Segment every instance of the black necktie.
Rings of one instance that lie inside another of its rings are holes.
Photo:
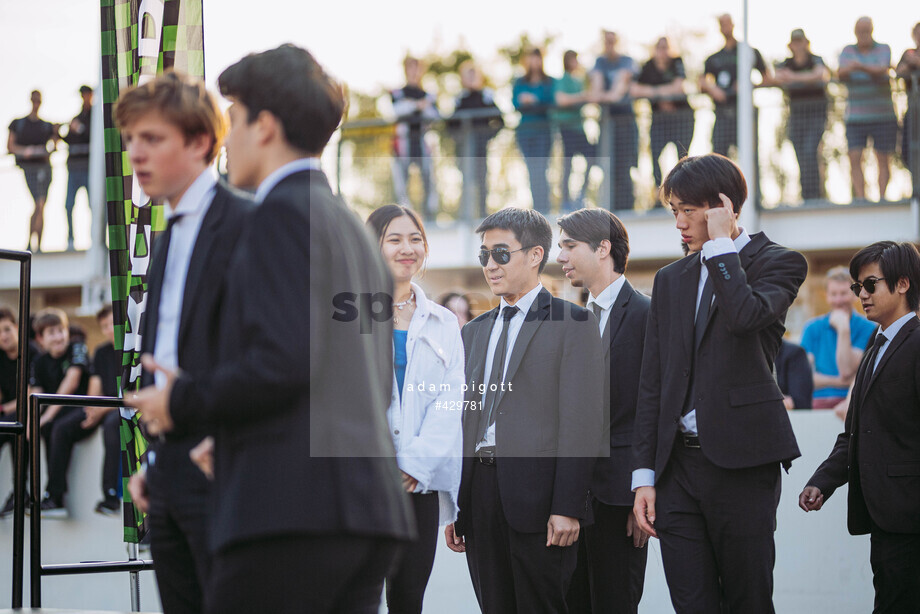
[[[595,302],[596,303],[592,303],[591,308],[594,314],[598,320],[600,322],[603,309],[602,308],[599,304]]]
[[[695,348],[698,348],[704,333],[710,312],[713,298],[713,288],[711,276],[708,276],[704,284],[695,322]]]
[[[157,238],[157,242],[163,241],[163,249],[157,251],[157,257],[153,259],[147,280],[154,283],[148,283],[148,292],[147,303],[143,317],[149,320],[149,324],[146,328],[151,337],[149,344],[150,351],[154,352],[156,336],[156,329],[158,325],[158,317],[159,303],[165,276],[165,271],[173,226],[182,218],[184,214],[173,215],[168,221],[166,230]]]
[[[875,364],[880,348],[888,340],[883,334],[878,333],[871,348],[867,352],[865,363],[865,368],[859,386],[860,393],[865,394],[874,372]]]
[[[494,352],[492,365],[484,401],[483,414],[480,420],[479,429],[479,437],[477,441],[481,441],[484,437],[488,427],[495,423],[495,417],[494,406],[501,387],[507,348],[508,331],[510,321],[519,310],[516,306],[505,306],[501,313],[502,321],[502,327],[498,342]],[[495,390],[491,389],[494,384]]]

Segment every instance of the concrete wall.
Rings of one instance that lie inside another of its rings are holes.
[[[796,412],[790,415],[803,455],[783,478],[783,494],[778,512],[777,555],[775,570],[775,610],[784,614],[823,612],[862,614],[871,610],[873,598],[868,537],[852,537],[846,533],[846,488],[841,489],[818,513],[804,514],[797,506],[797,497],[806,480],[829,452],[843,424],[830,412]],[[90,560],[115,560],[127,558],[125,547],[121,542],[121,518],[105,518],[91,511],[98,497],[102,450],[99,434],[77,446],[71,471],[69,506],[72,520],[43,522],[43,555],[45,563]],[[44,579],[44,605],[51,607],[74,607],[129,610],[128,575],[107,574]],[[425,602],[425,611],[434,614],[465,614],[478,611],[464,557],[448,550],[441,539]],[[666,614],[672,612],[656,540],[651,541],[645,593],[639,611],[644,614]],[[0,521],[0,608],[8,603],[11,575],[11,519]],[[159,606],[151,572],[142,574],[142,610],[155,611]],[[9,484],[9,454],[5,452],[0,460],[0,492],[4,497]]]

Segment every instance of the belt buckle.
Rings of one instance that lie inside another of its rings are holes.
[[[477,457],[482,464],[487,465],[495,465],[495,448],[483,448],[476,452]]]
[[[692,435],[687,435],[682,435],[683,441],[684,446],[688,448],[699,449],[701,448],[698,436]]]

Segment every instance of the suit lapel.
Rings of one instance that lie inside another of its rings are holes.
[[[544,287],[539,293],[529,312],[525,315],[525,319],[515,341],[505,374],[504,381],[509,382],[513,381],[514,377],[529,344],[536,332],[549,315],[552,297]],[[499,390],[496,397],[495,408],[499,407],[504,394],[504,390]]]
[[[158,322],[158,312],[165,270],[167,253],[165,247],[165,241],[158,240],[154,243],[149,276],[147,280],[148,293],[145,308],[142,335],[142,346],[145,351],[152,353],[155,347],[156,333]],[[159,234],[158,239],[162,238],[163,234]]]
[[[906,322],[896,336],[890,342],[873,373],[869,382],[864,391],[862,391],[861,398],[864,399],[866,394],[878,377],[880,372],[884,369],[887,363],[906,339],[920,323],[920,321],[915,317]],[[867,364],[865,368],[871,368]]]
[[[494,323],[498,315],[498,307],[496,307],[482,320],[478,323],[478,327],[473,337],[468,357],[470,364],[469,378],[471,382],[478,383],[483,383],[485,362],[487,357],[488,345]],[[470,386],[470,390],[474,396],[482,394],[475,392],[474,386]]]
[[[609,355],[610,347],[617,335],[625,315],[627,306],[631,297],[634,293],[634,290],[628,281],[624,280],[624,284],[621,288],[616,300],[613,305],[604,330],[603,341],[605,352],[605,358]]]
[[[202,280],[207,268],[220,225],[223,219],[221,207],[226,196],[218,184],[213,201],[210,205],[197,235],[190,260],[185,286],[183,290],[182,307],[178,335],[178,347],[182,346],[184,338],[187,333],[190,319],[190,314],[194,312],[199,296],[207,290],[203,287]],[[219,273],[212,270],[212,274]]]
[[[679,312],[678,316],[679,328],[685,355],[689,356],[693,354],[694,324],[696,312],[696,302],[701,266],[699,255],[689,258],[685,268],[680,272],[678,294],[679,294],[678,305]]]

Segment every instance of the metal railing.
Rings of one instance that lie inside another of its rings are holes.
[[[588,203],[620,211],[647,211],[655,208],[660,178],[681,155],[728,149],[735,144],[734,107],[715,107],[708,95],[691,94],[688,105],[667,111],[655,110],[647,99],[636,99],[632,113],[611,114],[598,104],[583,105],[580,119],[555,120],[554,115],[574,108],[547,108],[542,118],[532,116],[523,123],[519,112],[501,114],[505,127],[488,126],[488,118],[499,116],[493,110],[460,111],[445,119],[417,125],[410,133],[418,140],[415,157],[396,155],[395,142],[407,134],[398,122],[376,118],[344,123],[336,147],[335,170],[339,191],[351,205],[367,210],[391,202],[408,203],[430,218],[471,221],[508,204],[531,206],[546,213],[564,212]],[[749,191],[756,206],[768,208],[825,202],[844,204],[853,201],[844,115],[848,96],[842,83],[831,82],[823,99],[788,99],[780,88],[758,88],[755,94],[756,133],[755,143],[756,177],[749,178]],[[920,87],[907,91],[895,87],[893,97],[901,156],[891,156],[892,171],[888,199],[897,202],[916,194],[920,172],[910,173],[906,158],[915,162],[919,156],[908,153],[920,149]],[[877,196],[878,166],[866,156],[873,198]]]
[[[34,394],[30,396],[29,413],[29,431],[32,444],[30,448],[31,488],[32,493],[30,527],[30,583],[31,607],[36,608],[41,607],[42,595],[42,577],[48,576],[73,575],[118,572],[127,572],[135,574],[141,571],[153,570],[153,562],[144,560],[110,561],[103,562],[97,561],[75,563],[42,565],[41,559],[41,521],[40,498],[35,494],[41,492],[40,481],[40,430],[39,423],[41,408],[46,405],[62,405],[82,407],[90,406],[120,408],[124,406],[124,402],[121,398],[84,396],[76,395]],[[21,607],[22,595],[22,569],[20,564],[18,583],[19,590],[17,606],[16,581],[14,570],[14,607]],[[23,558],[21,537],[14,546],[14,557]],[[21,513],[17,512],[17,516],[21,517]]]
[[[24,532],[26,444],[28,366],[28,334],[31,286],[31,253],[26,251],[0,250],[0,260],[19,262],[19,280],[18,355],[16,375],[17,391],[16,421],[12,423],[0,422],[0,434],[13,434],[14,486],[12,586],[11,608],[22,608],[24,556]]]

